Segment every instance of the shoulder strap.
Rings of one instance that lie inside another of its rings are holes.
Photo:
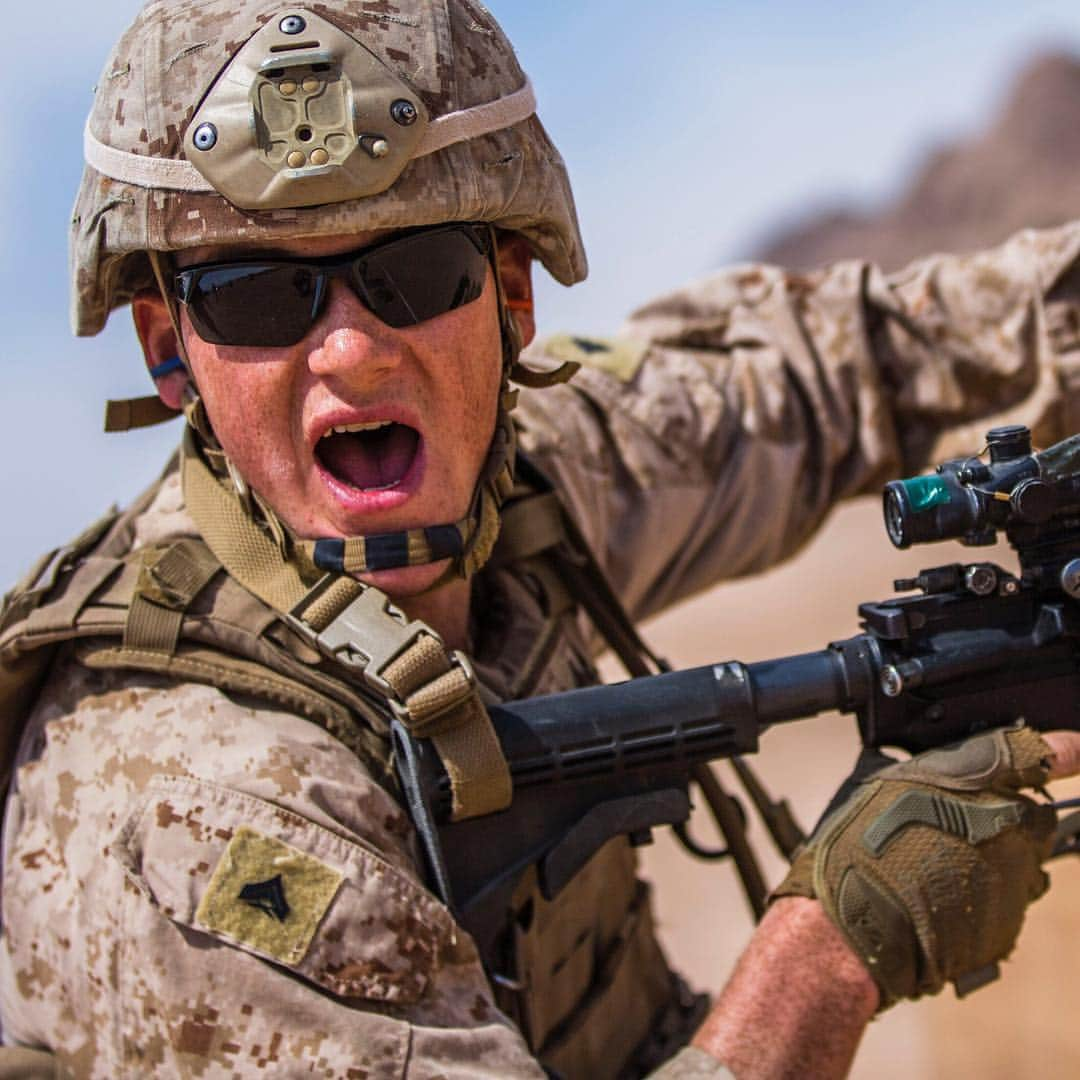
[[[317,722],[357,754],[379,782],[392,789],[397,785],[389,761],[388,727],[384,713],[339,674],[325,668],[327,662],[283,625],[279,615],[219,571],[222,567],[203,542],[188,538],[131,552],[135,521],[155,499],[162,479],[176,468],[173,460],[159,479],[123,513],[113,509],[67,545],[42,556],[0,604],[0,783],[5,785],[21,732],[59,644],[75,641],[77,659],[89,667],[130,669],[167,675],[261,698]]]
[[[26,647],[20,644],[20,626],[31,626],[35,633],[47,640],[54,629],[71,627],[95,590],[114,573],[117,567],[108,559],[88,565],[82,559],[116,523],[121,515],[114,508],[69,544],[43,555],[20,582],[6,595],[0,608],[0,801],[6,791],[19,741],[26,720],[54,654],[54,649]],[[40,605],[57,588],[60,592],[55,611],[41,616]]]
[[[302,715],[325,728],[363,760],[376,780],[393,790],[395,783],[389,761],[388,726],[382,712],[338,675],[324,669],[325,660],[282,625],[278,615],[225,576],[206,546],[190,538],[116,557],[90,553],[71,564],[69,555],[42,562],[47,572],[26,579],[9,597],[0,634],[0,776],[5,782],[20,734],[59,644],[73,641],[77,660],[89,667],[143,671],[208,684],[225,691],[254,696]]]
[[[450,778],[454,821],[496,811],[509,805],[512,791],[509,769],[465,655],[447,650],[439,634],[422,622],[409,620],[381,591],[343,574],[305,575],[306,568],[285,558],[278,544],[245,513],[239,502],[202,461],[189,431],[186,435],[181,463],[185,502],[210,550],[235,580],[275,610],[320,653],[343,665],[385,702],[391,713],[414,737],[431,739]]]

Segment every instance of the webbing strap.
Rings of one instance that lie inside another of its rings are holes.
[[[574,556],[559,559],[559,569],[567,586],[583,606],[609,646],[616,654],[631,676],[640,677],[670,670],[670,665],[650,649],[639,635],[632,620],[626,611],[573,519],[563,511],[563,522]]]
[[[243,587],[280,612],[289,612],[305,598],[312,585],[301,577],[297,568],[283,559],[276,545],[244,512],[239,502],[199,459],[191,433],[188,428],[184,434],[181,473],[185,504],[207,545],[225,568]]]
[[[341,614],[343,610],[364,592],[363,584],[345,576],[329,579],[326,587],[316,592],[314,596],[309,592],[301,603],[301,612],[294,610],[294,614],[301,616],[305,624],[318,632],[324,631]]]
[[[456,708],[458,718],[452,728],[430,736],[450,780],[452,796],[452,820],[456,821],[501,811],[511,804],[513,789],[509,770],[490,717],[475,691]]]
[[[451,784],[454,820],[495,812],[509,805],[512,795],[511,778],[489,716],[480,701],[473,674],[464,656],[457,653],[447,654],[441,643],[428,635],[422,635],[411,649],[401,654],[384,669],[383,676],[405,702],[409,728],[414,737],[426,737],[431,739],[447,771]]]
[[[388,704],[393,713],[414,737],[430,738],[451,780],[453,820],[460,820],[505,809],[512,797],[512,785],[506,761],[488,713],[480,701],[474,674],[464,654],[446,649],[440,637],[422,622],[409,620],[380,590],[345,578],[327,579],[325,591],[295,608],[288,621],[307,636],[319,651],[358,673]],[[328,594],[347,595],[344,583],[357,590],[355,597],[342,608],[337,602],[322,603]],[[321,630],[315,630],[315,622],[326,623]]]
[[[585,610],[601,635],[631,676],[638,677],[669,670],[670,666],[644,643],[573,518],[566,510],[547,478],[533,462],[519,455],[518,470],[527,483],[540,491],[512,502],[503,510],[504,532],[493,558],[497,564],[548,552],[568,592]]]
[[[561,561],[559,569],[565,583],[585,609],[608,645],[616,654],[629,674],[636,678],[670,670],[670,665],[654,653],[643,641],[590,553],[581,565],[568,559]]]
[[[279,548],[243,510],[239,502],[200,460],[190,432],[186,432],[182,461],[182,480],[186,505],[208,547],[237,582],[282,614],[286,621],[321,652],[359,675],[387,704],[414,736],[431,738],[451,780],[454,820],[490,813],[508,806],[513,792],[509,769],[490,718],[480,700],[475,677],[464,655],[448,651],[437,633],[420,621],[412,621],[379,590],[343,575],[328,574],[313,584],[305,581],[298,568],[285,560]]]
[[[156,394],[142,397],[107,401],[104,422],[104,430],[108,433],[120,432],[147,427],[173,419],[181,415],[181,412],[166,405]]]
[[[528,496],[509,503],[502,511],[502,525],[497,544],[491,558],[492,567],[499,566],[533,557],[556,546],[567,539],[562,505],[553,491]]]
[[[143,554],[139,575],[129,608],[122,641],[126,648],[174,654],[178,643],[185,612],[195,598],[222,566],[204,545],[188,540],[180,540],[164,550],[147,549]]]
[[[171,610],[159,606],[137,594],[133,598],[124,629],[123,643],[126,648],[172,654],[178,644],[183,618],[183,610]]]

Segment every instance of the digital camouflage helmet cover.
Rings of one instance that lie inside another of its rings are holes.
[[[464,0],[346,0],[304,8],[257,0],[154,0],[143,9],[105,64],[85,131],[86,166],[72,222],[73,326],[79,335],[98,333],[111,310],[154,281],[144,252],[177,250],[218,243],[255,243],[456,221],[485,221],[526,236],[537,258],[564,285],[584,279],[586,264],[565,166],[534,112],[532,90],[504,34],[484,6]]]

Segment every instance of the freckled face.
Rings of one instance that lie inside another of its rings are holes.
[[[457,521],[466,512],[494,430],[501,371],[501,342],[494,277],[489,267],[485,289],[477,300],[412,327],[391,329],[369,312],[343,282],[333,279],[322,314],[300,343],[283,348],[216,346],[199,339],[181,305],[181,324],[192,369],[210,420],[221,445],[246,480],[298,536],[305,538],[366,535]],[[370,580],[395,593],[406,596],[431,586],[446,563],[378,572]],[[353,250],[377,239],[372,235],[282,244],[275,253],[311,257]],[[184,259],[189,264],[233,257],[230,253],[199,251]]]

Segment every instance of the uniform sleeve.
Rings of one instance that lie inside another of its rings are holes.
[[[174,684],[163,678],[91,671],[72,665],[54,673],[31,720],[5,822],[4,935],[0,955],[0,998],[7,1041],[51,1050],[75,1074],[87,1077],[233,1075],[428,1078],[538,1078],[544,1075],[515,1027],[498,1011],[472,941],[418,879],[407,816],[351,752],[320,728],[287,712],[231,697],[210,687]]]
[[[570,348],[586,364],[570,385],[522,395],[522,445],[555,480],[634,617],[643,617],[722,579],[761,571],[796,552],[840,498],[875,491],[889,478],[907,475],[943,458],[978,452],[987,428],[1006,421],[1031,425],[1037,445],[1046,445],[1076,430],[1080,414],[1080,269],[1080,223],[1056,230],[1023,232],[998,249],[970,256],[927,258],[892,276],[866,263],[845,262],[811,275],[792,275],[774,267],[750,266],[723,272],[653,302],[632,315],[617,343],[560,338],[545,350],[561,360]]]
[[[169,1047],[162,1071],[176,1076],[200,1057],[223,1066],[256,1056],[275,1075],[301,1075],[314,1068],[332,1076],[484,1078],[503,1080],[543,1077],[516,1029],[497,1011],[471,940],[418,881],[359,840],[239,792],[192,780],[164,779],[151,785],[110,850],[136,889],[124,902],[128,931],[138,942],[143,961],[124,965],[124,998],[154,1006],[139,1044]]]

